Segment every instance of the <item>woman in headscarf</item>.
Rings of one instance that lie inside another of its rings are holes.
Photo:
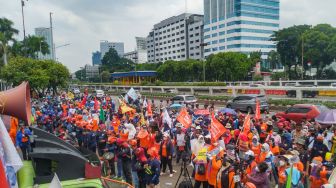
[[[270,186],[270,184],[267,171],[268,167],[268,165],[264,162],[263,162],[259,164],[252,173],[251,175],[247,175],[248,180],[256,186],[256,187],[261,188],[269,188]]]

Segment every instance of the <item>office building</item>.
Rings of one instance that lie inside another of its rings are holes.
[[[145,52],[147,48],[146,47],[146,38],[144,37],[135,37],[136,39],[136,46],[137,50],[145,50]]]
[[[38,58],[41,59],[48,59],[55,60],[55,46],[54,48],[52,33],[50,28],[40,27],[39,28],[35,28],[35,35],[39,37],[43,37],[48,45],[49,49],[49,53],[44,55],[42,53],[38,53]]]
[[[101,65],[102,64],[101,59],[102,61],[101,54],[99,51],[95,51],[97,52],[93,52],[92,55],[92,65]]]
[[[261,51],[263,60],[267,58],[267,54],[272,50],[276,50],[276,46],[274,42],[270,40],[274,32],[279,30],[279,0],[204,0],[204,41],[207,45],[204,50],[205,56],[209,56],[210,54],[229,51],[240,52],[248,54],[255,51]]]
[[[120,57],[123,57],[124,53],[124,43],[120,42],[113,42],[105,41],[101,41],[100,44],[101,59],[103,59],[104,56],[109,50],[111,48],[115,49]]]
[[[180,15],[171,17],[162,21],[159,23],[154,25],[154,27],[147,37],[147,52],[148,62],[153,63],[163,62],[169,60],[177,60],[175,61],[190,59],[201,59],[201,48],[200,46],[203,41],[202,28],[203,30],[203,15],[198,15],[185,13]]]
[[[143,50],[137,50],[133,51],[130,52],[126,53],[125,53],[123,57],[132,61],[137,64],[147,63],[147,51]]]
[[[98,65],[94,65],[94,66],[86,64],[84,68],[85,68],[86,78],[88,79],[95,78],[99,76],[99,67]]]
[[[135,37],[136,41],[136,50],[129,52],[125,53],[123,57],[128,59],[132,61],[137,64],[147,63],[148,59],[147,58],[146,41],[146,38],[144,37]]]

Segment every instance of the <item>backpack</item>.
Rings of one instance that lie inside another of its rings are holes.
[[[199,165],[198,163],[197,173],[200,175],[204,175],[206,171],[205,164],[204,163],[200,163]]]

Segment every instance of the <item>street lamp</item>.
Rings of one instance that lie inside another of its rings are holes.
[[[55,51],[54,52],[55,58],[56,60],[59,58],[56,58],[56,49],[57,49],[71,45],[71,43],[66,43],[68,44],[65,44],[54,47]]]
[[[207,43],[202,43],[200,44],[201,48],[201,58],[203,62],[203,82],[205,82],[205,68],[204,53],[204,47],[208,45]]]

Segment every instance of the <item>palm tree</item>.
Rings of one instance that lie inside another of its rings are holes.
[[[0,18],[0,44],[2,48],[3,54],[3,61],[5,66],[7,63],[7,52],[8,44],[11,40],[13,42],[16,40],[12,37],[17,34],[18,34],[18,30],[14,28],[13,27],[13,23],[12,21],[7,19],[8,18]]]

